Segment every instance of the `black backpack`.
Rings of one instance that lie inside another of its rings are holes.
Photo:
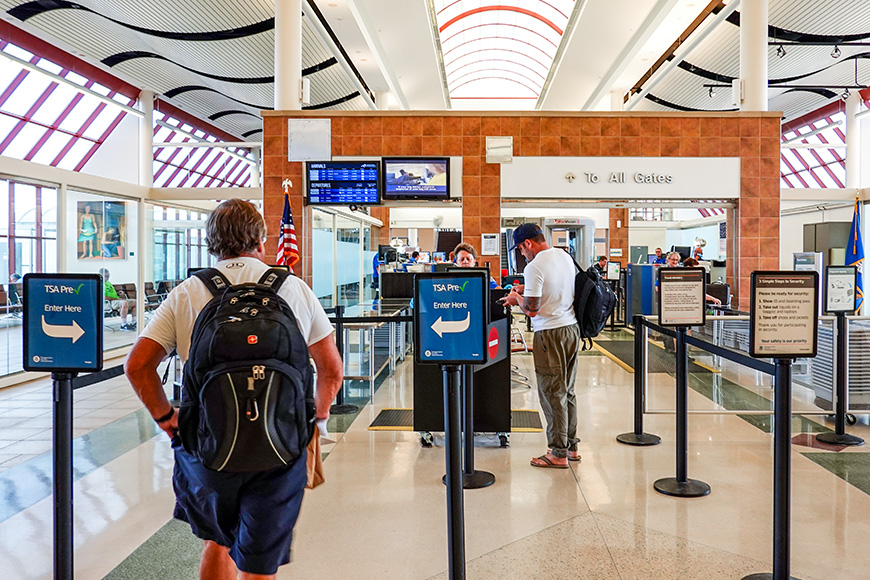
[[[256,472],[290,464],[300,457],[313,435],[315,413],[312,370],[307,346],[290,307],[276,292],[290,272],[270,268],[258,282],[233,285],[216,269],[210,268],[194,273],[211,291],[213,298],[198,315],[193,330],[188,361],[184,366],[182,400],[179,412],[179,435],[184,448],[210,469],[231,472]]]
[[[573,310],[577,319],[584,351],[592,348],[592,339],[600,333],[613,311],[616,304],[616,296],[607,283],[603,281],[599,273],[593,266],[584,271],[575,260],[575,265],[578,271],[575,277]]]

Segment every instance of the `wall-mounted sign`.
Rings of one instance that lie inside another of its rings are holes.
[[[23,281],[24,298],[23,331],[23,369],[29,371],[64,372],[98,371],[102,369],[103,278],[97,274],[56,274],[39,273],[25,275]]]
[[[623,253],[622,252],[622,248],[610,248],[609,251],[610,256],[615,257],[622,257]]]
[[[828,266],[825,271],[825,310],[830,313],[845,312],[854,312],[857,306],[856,295],[857,268],[853,266]]]
[[[543,198],[556,199],[585,198],[616,199],[697,199],[699,191],[703,191],[706,199],[723,200],[738,199],[740,195],[740,158],[620,157],[515,157],[512,164],[501,167],[501,198]],[[570,181],[564,177],[569,173],[576,177]]]
[[[490,283],[484,271],[459,272],[455,269],[447,273],[423,273],[415,275],[414,310],[415,358],[420,363],[455,364],[481,364],[487,361],[486,317],[489,307],[485,299]]]
[[[288,161],[319,161],[332,159],[331,136],[331,119],[288,119]]]
[[[481,247],[481,255],[499,255],[499,233],[492,233],[490,234],[482,234]]]
[[[755,357],[786,358],[815,357],[817,349],[818,273],[814,271],[762,271],[751,273],[750,330],[750,354]]]
[[[701,326],[705,324],[705,288],[706,272],[704,268],[659,268],[657,272],[659,284],[658,288],[659,308],[659,326]]]

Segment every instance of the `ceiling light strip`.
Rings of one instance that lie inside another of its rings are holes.
[[[440,84],[442,92],[442,99],[444,103],[445,109],[450,110],[452,106],[450,91],[447,80],[447,73],[444,60],[443,43],[441,38],[435,9],[433,0],[427,0],[427,16],[432,33],[432,40],[435,53],[440,74]]]
[[[0,56],[16,64],[29,71],[48,77],[51,81],[68,86],[76,91],[98,99],[103,102],[113,105],[123,110],[128,113],[140,117],[144,117],[144,113],[132,107],[123,104],[97,92],[83,86],[77,84],[63,77],[45,70],[32,63],[9,54],[4,51],[0,50]]]
[[[672,59],[663,67],[658,69],[646,82],[644,88],[626,103],[624,110],[630,111],[648,95],[655,86],[660,82],[673,70],[711,33],[721,24],[726,21],[729,16],[736,11],[740,4],[740,0],[733,0],[720,11],[707,27],[706,27],[688,42],[680,47],[682,49],[679,56],[675,54],[672,55]]]

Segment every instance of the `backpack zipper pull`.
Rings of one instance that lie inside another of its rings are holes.
[[[247,378],[248,386],[247,390],[249,391],[253,391],[255,390],[254,385],[255,378],[253,377],[249,377]]]

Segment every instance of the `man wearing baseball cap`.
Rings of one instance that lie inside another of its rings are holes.
[[[580,461],[580,456],[577,450],[577,416],[574,386],[580,337],[576,318],[573,311],[575,267],[572,259],[567,253],[548,244],[540,227],[533,223],[525,223],[514,230],[512,251],[518,248],[528,263],[524,268],[525,285],[514,286],[508,296],[503,299],[505,304],[519,306],[531,319],[534,330],[534,344],[533,353],[539,396],[547,424],[548,449],[546,453],[531,460],[532,467],[568,469],[568,461]]]

